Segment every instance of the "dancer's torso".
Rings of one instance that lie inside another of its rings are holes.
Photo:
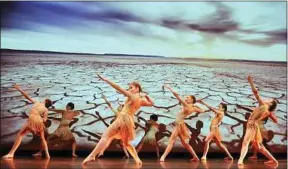
[[[32,106],[29,116],[32,115],[40,116],[43,117],[44,113],[48,111],[48,110],[43,103],[37,102]]]
[[[211,122],[210,128],[220,127],[219,126],[224,116],[224,112],[219,113],[221,112],[217,113]]]
[[[177,114],[176,123],[183,123],[186,117],[188,116],[195,111],[194,105],[188,105],[188,107],[184,107],[181,112],[180,112]]]
[[[152,120],[148,120],[147,123],[148,127],[147,125],[149,134],[150,132],[155,133],[159,132],[158,131],[158,128],[159,126],[156,122]]]
[[[140,106],[141,108],[142,103],[142,99],[138,96],[138,98],[136,98],[136,99],[132,101],[131,99],[127,98],[127,99],[122,109],[118,114],[118,115],[123,114],[127,114],[131,116],[133,116],[136,111],[139,110]]]
[[[255,108],[248,120],[248,124],[249,122],[252,123],[250,122],[257,123],[257,125],[260,121],[268,116],[269,116],[270,112],[268,110],[268,106],[264,105],[262,105],[260,106]]]

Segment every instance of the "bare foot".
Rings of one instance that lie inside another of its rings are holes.
[[[252,156],[247,159],[253,160],[257,160],[259,158],[256,156]]]
[[[49,155],[45,157],[47,158],[45,159],[50,159],[50,155]]]
[[[278,166],[278,161],[270,160],[263,163],[266,164],[277,164]]]
[[[224,160],[227,161],[233,160],[233,157],[225,157]]]
[[[159,161],[162,162],[166,161],[165,160],[164,156],[163,158],[162,156]]]
[[[190,161],[195,162],[199,161],[199,158],[197,157],[192,158]]]
[[[142,165],[142,161],[140,159],[136,161],[136,164],[141,165]]]
[[[38,156],[42,156],[42,152],[38,152],[36,153],[31,155],[34,157]]]
[[[94,161],[95,159],[95,157],[92,157],[88,156],[82,163],[82,165],[84,165],[91,161]]]
[[[206,157],[202,157],[201,160],[202,161],[206,161]]]
[[[78,155],[76,154],[72,154],[72,157],[78,157]]]
[[[8,154],[2,157],[2,159],[4,159],[13,158],[14,156],[15,155]]]
[[[243,165],[243,161],[238,161],[238,165]]]

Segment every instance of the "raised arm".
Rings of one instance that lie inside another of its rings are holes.
[[[204,105],[214,112],[215,113],[217,114],[220,113],[219,111],[206,103],[202,100],[198,100],[198,102]]]
[[[275,112],[270,112],[270,115],[268,116],[274,123],[278,123],[278,120],[275,114],[273,113]]]
[[[66,110],[58,109],[52,109],[52,108],[47,110],[52,111],[58,113],[64,113],[65,111]]]
[[[153,106],[154,104],[151,98],[147,95],[145,95],[145,99],[142,99],[142,106]]]
[[[127,97],[131,97],[132,95],[132,93],[120,87],[120,86],[113,82],[105,78],[98,74],[96,75],[102,80],[107,83],[112,87],[117,90],[117,91],[121,93]]]
[[[24,97],[32,103],[35,103],[35,100],[30,97],[26,92],[21,89],[19,85],[15,84],[13,87],[19,91]]]
[[[194,105],[194,108],[197,113],[202,113],[207,112],[207,110],[203,110],[203,109],[196,105]],[[209,111],[209,110],[208,109],[208,111]]]
[[[164,87],[171,91],[173,94],[183,106],[188,107],[188,104],[184,101],[182,99],[179,95],[179,94],[174,91],[169,85],[165,84],[164,83]]]
[[[114,109],[113,108],[110,102],[109,102],[104,94],[102,94],[102,98],[103,98],[110,109],[116,114],[119,112]]]
[[[251,76],[248,76],[247,79],[251,87],[253,93],[255,97],[259,104],[259,105],[263,105],[264,104],[259,94],[259,92],[256,88],[254,84],[253,80]]]
[[[45,111],[43,115],[43,122],[46,122],[48,118],[48,111]]]

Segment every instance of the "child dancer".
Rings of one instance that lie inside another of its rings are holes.
[[[168,85],[164,85],[167,89],[171,91],[175,97],[179,100],[183,107],[181,111],[178,114],[175,122],[176,124],[171,136],[170,136],[168,145],[163,155],[161,156],[160,161],[163,162],[168,154],[170,152],[177,137],[179,137],[181,140],[182,145],[190,152],[193,157],[192,161],[199,161],[199,159],[193,149],[189,144],[190,136],[189,131],[184,121],[184,119],[188,116],[193,112],[198,112],[196,113],[204,112],[202,109],[197,106],[194,105],[195,102],[196,104],[196,100],[195,96],[186,96],[185,100],[181,100],[183,99]]]
[[[70,141],[72,144],[72,157],[77,157],[76,152],[75,154],[76,148],[76,141],[74,136],[71,131],[69,127],[70,122],[72,121],[74,117],[79,115],[81,113],[78,111],[74,111],[74,103],[70,102],[66,105],[66,110],[58,109],[48,109],[57,113],[61,113],[62,115],[62,116],[59,127],[50,135],[48,136],[47,141],[49,143],[53,142],[54,141],[58,142],[65,141]],[[41,156],[42,154],[42,148],[38,153],[34,154],[34,156]]]
[[[264,102],[260,96],[259,93],[254,84],[251,76],[248,76],[248,81],[251,87],[253,93],[255,97],[258,102],[259,106],[254,109],[251,115],[248,120],[247,125],[246,133],[244,139],[242,143],[242,147],[240,157],[237,164],[242,165],[243,161],[247,153],[249,144],[252,140],[252,142],[255,148],[269,159],[270,160],[264,163],[266,164],[277,164],[278,166],[278,162],[261,143],[262,141],[261,133],[258,125],[259,121],[267,117],[271,118],[275,123],[277,123],[277,119],[274,114],[273,111],[276,109],[277,105],[277,101],[274,99],[268,102]]]
[[[159,124],[157,123],[158,117],[156,114],[154,114],[150,116],[150,120],[147,121],[146,126],[146,131],[145,135],[138,145],[137,149],[137,153],[140,152],[144,144],[148,144],[147,143],[156,147],[157,158],[159,158],[159,147],[158,143],[156,139],[156,134],[158,133],[159,129]]]
[[[233,158],[227,149],[221,142],[221,136],[219,128],[219,126],[224,116],[224,112],[228,111],[227,110],[227,105],[223,103],[220,103],[218,107],[219,107],[217,111],[217,109],[210,106],[208,104],[201,100],[198,101],[198,102],[204,105],[214,112],[215,114],[215,116],[212,121],[210,125],[210,132],[206,138],[205,137],[204,153],[201,159],[203,161],[205,161],[209,149],[209,145],[212,140],[214,140],[219,148],[224,151],[227,155],[228,157],[225,158],[225,160],[233,160]]]
[[[52,104],[52,100],[47,99],[42,102],[40,102],[36,101],[30,97],[27,93],[22,90],[19,85],[15,84],[14,87],[16,89],[28,100],[32,103],[33,103],[33,106],[30,111],[29,117],[26,124],[20,130],[17,135],[16,140],[11,150],[7,155],[3,156],[3,158],[13,158],[15,152],[19,146],[22,140],[23,136],[27,134],[29,132],[36,134],[40,134],[41,139],[42,141],[42,145],[44,148],[46,156],[46,158],[50,158],[50,155],[49,155],[47,143],[45,139],[44,133],[45,127],[43,122],[46,122],[47,119],[48,109]]]
[[[139,94],[142,90],[140,84],[136,82],[129,83],[129,89],[125,90],[118,85],[111,81],[99,75],[98,76],[100,79],[107,83],[125,96],[128,97],[121,111],[118,115],[116,119],[107,129],[103,134],[101,138],[95,148],[83,162],[82,164],[86,164],[86,163],[95,159],[95,156],[101,152],[110,144],[113,139],[117,138],[122,140],[125,147],[129,152],[136,162],[138,164],[142,164],[135,149],[131,144],[130,141],[134,139],[135,137],[134,121],[133,117],[135,112],[142,106],[152,106],[153,104],[152,100],[146,95],[143,97]]]

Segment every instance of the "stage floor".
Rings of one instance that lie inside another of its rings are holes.
[[[89,169],[96,169],[101,168],[108,169],[112,168],[116,169],[120,168],[124,169],[127,168],[158,169],[170,169],[174,168],[181,169],[228,169],[236,168],[255,169],[277,168],[282,169],[287,168],[287,159],[280,159],[278,167],[274,165],[269,166],[263,164],[263,160],[254,161],[246,160],[244,162],[244,167],[238,167],[236,159],[232,162],[226,162],[221,159],[208,159],[206,163],[201,162],[189,162],[189,159],[183,159],[167,158],[165,162],[159,162],[155,159],[142,159],[143,164],[140,166],[136,165],[133,159],[105,158],[96,159],[96,161],[88,163],[84,166],[80,166],[84,158],[69,158],[67,157],[63,158],[57,157],[53,157],[49,160],[24,157],[16,157],[13,159],[7,159],[5,160],[1,159],[1,169],[54,169],[58,168],[63,169],[76,169],[80,168]]]

